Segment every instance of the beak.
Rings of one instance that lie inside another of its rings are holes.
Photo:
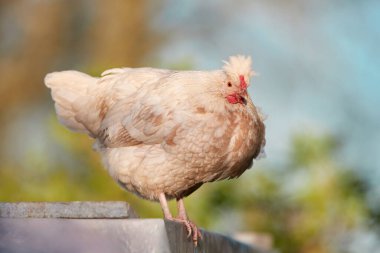
[[[246,89],[243,94],[240,95],[240,102],[245,105],[247,104],[247,97],[248,95]]]
[[[246,89],[243,89],[239,95],[238,93],[239,98],[239,102],[242,104],[246,105],[247,104],[247,100],[248,94]]]

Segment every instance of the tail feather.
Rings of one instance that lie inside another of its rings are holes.
[[[45,78],[45,85],[51,89],[52,97],[55,103],[55,107],[58,118],[61,123],[71,130],[79,132],[90,133],[87,127],[81,122],[80,122],[75,118],[78,113],[78,109],[76,109],[74,105],[77,101],[81,101],[85,100],[90,99],[89,92],[89,87],[95,84],[98,79],[77,71],[63,71],[61,72],[57,72],[49,73]]]

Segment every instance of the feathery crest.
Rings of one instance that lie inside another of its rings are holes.
[[[248,78],[257,74],[253,71],[251,69],[252,60],[250,56],[247,57],[242,55],[238,55],[236,56],[230,56],[228,61],[223,61],[225,65],[223,66],[223,70],[227,72],[228,75],[238,76],[242,75],[248,77]]]

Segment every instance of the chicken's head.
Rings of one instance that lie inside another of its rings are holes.
[[[223,62],[225,63],[223,69],[227,76],[226,80],[222,89],[223,96],[226,98],[229,103],[234,104],[238,103],[245,104],[247,95],[247,89],[249,85],[250,79],[251,76],[255,75],[255,72],[251,70],[251,64],[252,62],[251,57],[247,57],[240,55],[236,56],[231,56],[228,61]]]

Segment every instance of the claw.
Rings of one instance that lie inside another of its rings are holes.
[[[195,246],[199,245],[198,244],[198,238],[202,240],[203,238],[201,233],[197,226],[192,222],[190,220],[179,218],[173,218],[170,220],[184,224],[188,233],[187,234],[187,238],[191,238],[190,237],[192,234],[192,239]]]
[[[196,242],[198,241],[198,238],[202,240],[202,238],[203,240],[202,235],[200,231],[194,223],[190,222],[191,228],[192,226],[192,231],[194,231],[193,234],[193,241]]]

